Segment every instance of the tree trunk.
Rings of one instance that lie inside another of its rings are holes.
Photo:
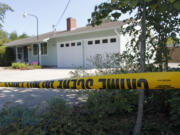
[[[141,64],[140,72],[144,72],[145,70],[145,44],[146,36],[146,32],[145,28],[146,28],[145,24],[146,8],[145,2],[144,0],[143,5],[142,18],[141,22],[141,26],[142,32],[141,36],[142,40],[141,38],[141,43],[140,58],[141,56],[140,61],[140,66]],[[142,124],[143,112],[144,96],[144,90],[140,90],[139,92],[139,96],[138,109],[136,123],[134,128],[133,135],[140,135],[141,131]]]

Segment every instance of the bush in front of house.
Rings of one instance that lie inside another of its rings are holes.
[[[17,63],[12,63],[12,66],[10,66],[14,69],[23,69],[27,67],[29,65],[25,63],[15,62]]]
[[[16,69],[26,70],[35,69],[41,69],[42,67],[38,65],[34,64],[30,65],[25,63],[15,62],[16,63],[12,63],[11,68]]]

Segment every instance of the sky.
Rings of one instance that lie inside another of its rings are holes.
[[[15,12],[10,12],[9,10],[6,14],[6,18],[5,18],[3,26],[3,30],[4,30],[10,33],[13,32],[17,32],[18,34],[19,35],[25,33],[29,35],[29,36],[36,35],[36,27],[37,27],[35,18],[28,15],[25,19],[23,16],[24,11],[25,12],[36,15],[39,19],[39,34],[49,32],[53,30],[52,25],[56,24],[58,21],[60,17],[68,2],[68,0],[1,0],[1,2],[9,5],[14,11]],[[77,22],[77,27],[82,27],[87,25],[88,21],[87,21],[91,16],[91,14],[94,10],[95,5],[97,5],[103,2],[109,0],[71,0],[71,1],[61,21],[58,25],[56,31],[61,31],[66,30],[66,20],[69,16],[70,17],[76,18]]]
[[[19,35],[23,33],[25,33],[31,36],[32,35],[36,35],[36,21],[34,17],[28,16],[24,19],[23,14],[25,12],[38,16],[39,20],[39,34],[49,32],[53,30],[52,25],[57,23],[68,1],[69,0],[1,0],[1,2],[9,5],[14,11],[15,12],[8,12],[6,13],[6,17],[3,24],[3,30],[4,30],[10,33],[16,31]],[[86,25],[87,23],[87,19],[91,17],[91,14],[94,9],[95,5],[96,5],[106,0],[71,0],[71,1],[61,21],[57,27],[57,31],[66,30],[66,20],[69,16],[70,17],[76,18],[77,22],[77,27],[82,27]]]

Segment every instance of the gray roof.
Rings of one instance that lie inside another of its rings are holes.
[[[40,42],[44,42],[48,40],[48,39],[62,37],[60,36],[65,36],[73,34],[84,33],[104,29],[116,28],[121,26],[127,23],[121,21],[117,21],[115,22],[104,23],[98,26],[92,27],[93,26],[89,26],[78,28],[74,29],[76,30],[66,31],[62,31],[50,32],[42,34],[39,35],[39,39],[38,41]],[[37,37],[38,36],[32,36],[34,37],[30,37],[18,40],[13,41],[6,44],[6,46],[10,46],[25,45],[36,43],[37,43]]]

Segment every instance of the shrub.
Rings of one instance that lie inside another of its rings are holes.
[[[171,91],[171,95],[172,95],[171,99],[169,100],[171,109],[170,110],[170,116],[172,121],[175,126],[180,126],[180,91],[176,90],[177,91]]]
[[[89,112],[92,114],[95,113],[94,117],[95,116],[100,117],[106,117],[110,115],[122,115],[132,111],[135,107],[137,104],[137,92],[131,91],[127,92],[129,91],[121,90],[123,91],[117,90],[102,90],[100,91],[96,91],[92,92],[88,95],[88,99],[86,104]]]
[[[28,67],[28,64],[24,63],[16,62],[17,63],[12,63],[12,66],[10,66],[14,69],[24,69]]]
[[[37,109],[29,109],[21,105],[17,105],[19,106],[10,107],[4,106],[4,107],[0,113],[0,134],[7,135],[12,133],[13,134],[18,133],[23,135],[24,129],[26,129],[28,131],[32,129],[32,127],[37,126],[41,120],[41,117],[35,114],[35,113]]]
[[[11,67],[14,69],[19,69],[24,70],[22,69],[26,70],[25,69],[27,70],[32,69],[38,69],[43,68],[41,66],[34,64],[30,65],[25,63],[15,62],[16,63],[12,63]]]

